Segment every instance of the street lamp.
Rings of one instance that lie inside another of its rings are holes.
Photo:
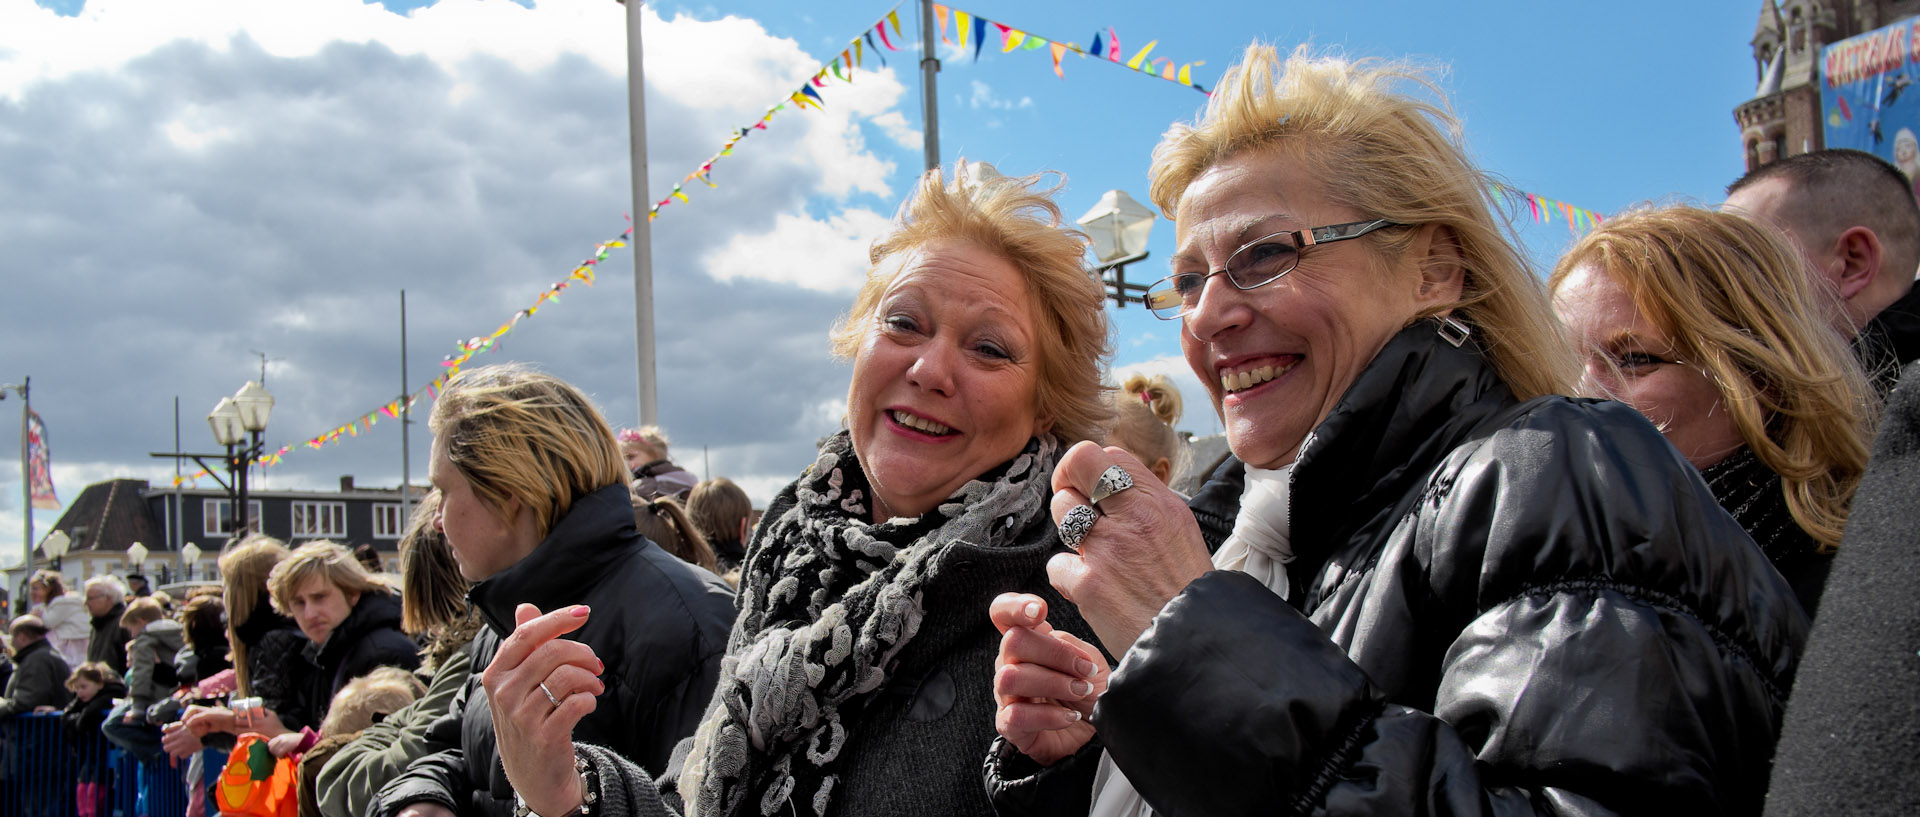
[[[180,551],[180,556],[183,563],[184,579],[193,580],[193,569],[202,554],[201,549],[193,542],[188,542]]]
[[[137,541],[127,548],[126,552],[130,565],[128,573],[133,574],[143,573],[142,564],[149,554],[149,550],[141,543]]]
[[[248,381],[234,396],[221,399],[207,418],[215,441],[226,448],[226,461],[230,478],[229,488],[233,505],[233,536],[242,536],[248,528],[248,475],[250,463],[263,452],[261,435],[267,425],[274,402],[272,395],[257,381]]]
[[[55,530],[42,540],[41,549],[49,561],[51,568],[57,571],[61,569],[61,559],[69,549],[71,541],[68,535],[63,531]]]
[[[1130,301],[1144,304],[1145,285],[1125,282],[1124,265],[1148,258],[1148,240],[1156,218],[1155,214],[1121,190],[1115,189],[1104,194],[1100,201],[1077,222],[1088,235],[1097,260],[1096,271],[1102,274],[1102,282],[1110,288],[1109,295],[1121,309]]]

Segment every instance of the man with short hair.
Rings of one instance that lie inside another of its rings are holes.
[[[1911,186],[1897,168],[1872,154],[1855,150],[1829,149],[1789,157],[1754,169],[1730,185],[1724,206],[1778,226],[1796,242],[1822,283],[1828,284],[1844,303],[1835,327],[1854,340],[1856,355],[1884,395],[1903,365],[1920,357],[1920,291],[1913,286],[1920,264],[1920,211]]]
[[[334,695],[349,681],[385,665],[412,671],[420,662],[418,646],[400,630],[401,603],[398,594],[364,569],[347,548],[321,539],[301,546],[272,569],[267,583],[274,609],[293,619],[310,641],[302,654],[306,665],[299,668],[307,680],[305,693],[309,710],[324,721]]]
[[[15,672],[6,684],[4,697],[0,697],[0,717],[39,711],[52,711],[66,706],[69,694],[65,685],[70,671],[65,661],[46,640],[48,629],[38,616],[26,615],[13,620],[10,627],[11,644],[14,651]]]
[[[91,630],[87,652],[87,660],[105,662],[123,677],[127,671],[126,645],[130,638],[120,623],[125,610],[126,589],[116,578],[106,575],[96,575],[84,583],[84,601],[91,618]]]

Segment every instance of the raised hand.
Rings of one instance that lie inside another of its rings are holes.
[[[572,733],[577,722],[596,708],[595,697],[605,691],[599,676],[605,667],[588,645],[559,638],[585,624],[590,611],[582,604],[543,614],[531,604],[516,607],[516,626],[481,676],[492,710],[497,748],[509,781],[535,814],[563,814],[580,806],[585,797],[574,764]]]

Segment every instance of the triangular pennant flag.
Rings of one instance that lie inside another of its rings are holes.
[[[1151,51],[1157,44],[1157,39],[1150,42],[1130,59],[1126,64],[1130,69],[1141,70],[1143,62]],[[1151,68],[1148,67],[1146,72],[1151,73]]]
[[[1177,80],[1180,84],[1190,86],[1192,85],[1190,74],[1190,70],[1193,64],[1189,63],[1181,66],[1177,75]]]
[[[947,34],[948,26],[948,10],[944,5],[934,4],[933,7],[935,16],[939,26],[940,34],[940,38],[943,43],[952,44]]]
[[[874,31],[867,31],[863,37],[867,48],[874,51],[877,59],[879,59],[884,68],[887,64],[884,54],[879,47],[875,46],[873,39]],[[884,42],[885,37],[884,28],[876,24],[876,30],[880,31]],[[891,47],[890,42],[887,46]]]
[[[1064,79],[1064,75],[1061,63],[1066,48],[1063,44],[1057,43],[1053,43],[1051,49],[1054,71],[1058,77]]]
[[[863,64],[864,60],[864,47],[861,39],[857,39],[852,42],[853,47],[852,51],[854,56],[854,64]]]
[[[972,26],[972,16],[966,12],[954,10],[953,14],[957,39],[963,48],[970,42]]]
[[[896,36],[901,36],[901,26],[897,12],[897,10],[890,10],[887,15],[887,21],[891,24]]]
[[[802,86],[801,93],[811,98],[815,105],[824,108],[824,100],[820,95],[809,86]]]
[[[1011,29],[1006,29],[1003,41],[1003,53],[1007,53],[1012,51],[1019,47],[1026,36],[1025,32]]]
[[[831,68],[830,69],[835,76],[843,81],[849,81],[848,78],[841,73],[841,61],[836,58],[831,64]]]
[[[1048,40],[1028,33],[1026,36],[1023,50],[1034,50],[1044,47],[1049,44]]]
[[[985,24],[987,21],[982,18],[981,24],[974,27],[973,53],[973,57],[976,63],[986,40],[987,28]]]
[[[1113,28],[1109,27],[1108,32],[1108,59],[1112,62],[1120,62],[1121,54],[1121,49],[1119,39]]]
[[[848,75],[846,78],[848,82],[852,82],[852,75],[854,67],[854,61],[850,49],[845,51],[844,49],[840,59],[845,63]],[[855,40],[854,46],[858,47],[858,42]]]
[[[1103,41],[1101,32],[1096,32],[1092,41],[1089,52],[1097,57],[1103,55]]]

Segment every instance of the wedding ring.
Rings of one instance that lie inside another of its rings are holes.
[[[560,707],[562,703],[547,686],[543,681],[539,685],[540,689],[556,709]]]
[[[1099,512],[1091,505],[1078,505],[1067,512],[1060,524],[1060,537],[1068,548],[1078,552],[1087,533],[1099,516]]]
[[[1130,473],[1119,465],[1113,465],[1104,471],[1099,478],[1090,496],[1092,503],[1096,505],[1116,494],[1134,487],[1134,480]]]

